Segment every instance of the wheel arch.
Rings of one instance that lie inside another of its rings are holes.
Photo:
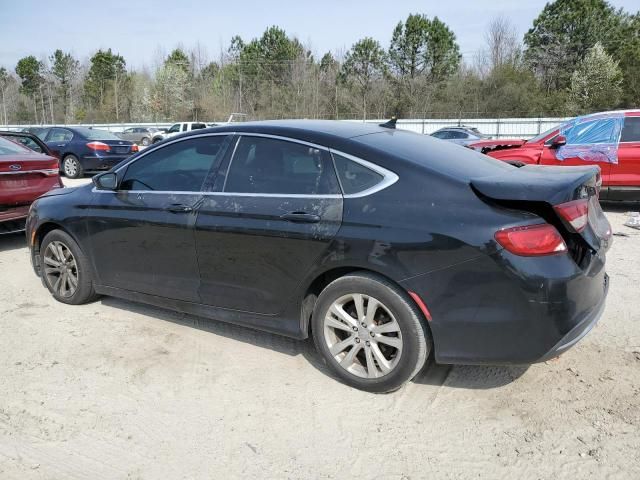
[[[32,246],[31,250],[34,269],[35,269],[39,277],[41,273],[39,261],[40,247],[45,236],[52,231],[56,230],[60,230],[71,236],[81,249],[80,243],[74,234],[59,223],[55,221],[48,220],[39,225],[33,233],[31,238]]]
[[[355,273],[365,273],[380,277],[398,287],[406,296],[406,300],[415,306],[429,334],[433,337],[428,319],[424,314],[421,307],[412,296],[399,282],[380,272],[370,268],[359,266],[338,266],[323,271],[316,274],[312,280],[307,284],[302,297],[300,315],[300,324],[303,336],[305,338],[311,335],[311,319],[316,302],[319,295],[331,282],[343,276]]]

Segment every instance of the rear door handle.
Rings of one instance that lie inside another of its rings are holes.
[[[306,212],[291,212],[281,216],[280,218],[287,221],[295,223],[316,223],[320,222],[321,218],[319,215],[304,213]]]
[[[188,205],[180,204],[172,204],[166,209],[169,211],[173,213],[188,213],[193,211],[193,207]]]

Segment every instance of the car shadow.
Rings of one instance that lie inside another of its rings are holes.
[[[601,201],[601,207],[605,213],[609,212],[613,212],[622,213],[629,211],[640,211],[640,201],[636,201],[612,202]]]
[[[7,251],[14,250],[26,247],[26,241],[24,232],[17,232],[19,233],[4,234],[0,236],[0,253]]]
[[[302,355],[312,367],[336,381],[343,383],[328,367],[315,348],[312,338],[299,340],[241,326],[178,312],[114,297],[103,297],[101,303],[107,306],[189,327],[291,356]],[[430,357],[428,366],[413,379],[415,384],[468,389],[489,389],[502,387],[516,380],[526,372],[529,366],[468,366],[437,364]]]

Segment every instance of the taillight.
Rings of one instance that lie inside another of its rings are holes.
[[[110,147],[109,145],[102,142],[94,141],[93,142],[87,143],[87,147],[95,151],[110,151]]]
[[[496,241],[508,251],[516,255],[523,256],[541,256],[550,255],[567,251],[567,247],[562,237],[555,227],[549,224],[534,224],[536,225],[523,226],[504,229],[496,232],[495,237]]]
[[[560,216],[574,231],[578,233],[584,230],[587,225],[588,221],[589,199],[587,198],[572,201],[554,206],[554,209]]]
[[[133,144],[131,147],[131,152],[138,152],[139,150],[139,148],[137,144]]]

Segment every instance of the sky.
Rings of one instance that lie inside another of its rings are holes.
[[[344,52],[356,41],[366,36],[375,37],[386,49],[395,25],[412,13],[422,13],[430,17],[437,16],[454,30],[464,58],[472,61],[475,52],[482,47],[487,24],[494,16],[505,16],[511,21],[522,36],[545,5],[546,0],[441,0],[437,1],[417,0],[273,0],[269,1],[249,0],[127,0],[58,0],[0,0],[0,65],[13,69],[18,59],[33,54],[39,59],[48,57],[57,48],[72,52],[78,59],[85,60],[100,48],[110,48],[124,57],[129,67],[138,69],[158,63],[162,55],[178,45],[188,49],[199,45],[210,59],[218,58],[222,48],[226,49],[232,36],[239,34],[245,41],[260,36],[268,26],[277,25],[309,46],[314,54],[320,56],[327,51]],[[640,10],[639,0],[615,0],[610,2],[617,8],[633,11]]]

